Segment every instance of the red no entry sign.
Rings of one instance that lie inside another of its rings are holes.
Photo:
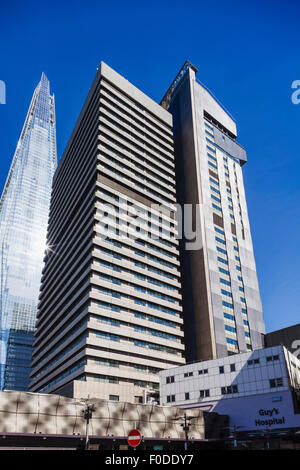
[[[128,438],[127,438],[129,446],[135,447],[139,445],[141,441],[141,436],[140,432],[136,429],[132,429],[128,434]]]

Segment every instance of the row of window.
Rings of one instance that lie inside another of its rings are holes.
[[[100,316],[91,316],[94,318],[99,322],[113,326],[118,327],[124,326],[129,327],[139,332],[167,339],[171,341],[180,341],[180,339],[176,336],[161,331],[143,327],[138,325],[133,325],[127,322],[125,322],[106,317]]]
[[[128,281],[121,280],[117,278],[104,274],[96,273],[95,277],[102,279],[108,282],[116,285],[123,286],[125,285],[131,287],[135,290],[151,296],[156,297],[169,302],[172,303],[177,303],[178,299],[169,296],[165,294],[162,294],[156,291],[151,290],[153,289],[146,288]],[[119,298],[124,295],[120,294]],[[128,297],[131,298],[131,296]]]
[[[157,304],[153,304],[152,302],[146,301],[127,294],[121,294],[118,292],[110,289],[99,287],[95,289],[100,293],[104,295],[105,295],[119,299],[124,299],[124,298],[128,299],[134,303],[134,304],[144,306],[150,308],[154,308],[158,310],[164,311],[166,313],[170,313],[174,315],[179,314],[179,312],[170,309]],[[163,294],[159,294],[162,296],[159,298],[163,299]]]
[[[109,262],[103,260],[99,260],[98,263],[99,264],[109,269],[111,269],[117,272],[122,273],[122,272],[127,273],[145,282],[170,290],[177,292],[175,293],[179,292],[178,288],[175,287],[162,281],[158,281],[158,280],[152,277],[138,273],[134,270],[128,269],[129,268],[119,267],[119,266]],[[156,274],[162,275],[164,274],[163,270],[161,273],[158,269]]]
[[[181,353],[179,350],[156,344],[130,338],[125,337],[113,334],[104,332],[97,332],[96,335],[97,337],[109,340],[118,342],[123,341],[127,341],[131,342],[135,345],[134,346],[152,349],[152,350],[156,350],[170,354],[181,355]]]
[[[221,387],[221,395],[229,395],[239,393],[238,386],[237,384],[233,384],[229,386],[225,386]],[[269,384],[270,388],[282,387],[283,385],[283,379],[281,378],[274,378],[276,379],[271,379],[269,380]],[[209,388],[204,390],[200,390],[199,397],[200,398],[205,398],[210,397],[210,392]],[[167,395],[167,403],[174,402],[176,401],[176,397],[173,393],[172,395]],[[189,400],[190,398],[190,394],[189,392],[185,392],[185,400]]]
[[[131,258],[125,257],[126,261],[129,262],[134,263],[134,265],[142,269],[148,270],[148,271],[167,278],[173,280],[177,280],[177,278],[171,274],[154,267],[145,264],[135,260]],[[131,274],[136,274],[136,271],[125,268],[122,265],[122,269],[119,265],[102,260],[97,260],[97,263],[106,267],[113,269],[114,271],[121,272],[127,272]],[[108,256],[118,259],[120,259],[116,257],[119,256],[114,252],[110,250],[105,250],[107,249],[103,248],[103,252]],[[148,277],[146,281],[150,282]]]
[[[106,375],[95,375],[91,379],[95,382],[100,382],[105,383],[118,384],[121,382],[128,382],[133,384],[133,385],[145,388],[150,387],[148,388],[159,389],[159,384],[157,383],[149,382],[145,381],[122,378]]]
[[[137,371],[141,371],[147,373],[154,374],[158,374],[160,370],[160,369],[148,366],[146,366],[138,364],[133,364],[126,362],[122,362],[115,360],[103,358],[99,359],[94,359],[93,362],[96,365],[103,365],[109,367],[119,368],[120,366],[132,369],[132,368],[136,370]]]
[[[248,366],[250,366],[260,364],[260,359],[258,358],[254,358],[256,359],[251,359],[247,361]],[[279,355],[274,355],[272,356],[267,356],[266,358],[266,362],[268,363],[274,361],[278,361],[279,359]]]
[[[142,156],[133,152],[130,153],[130,158],[126,157],[124,153],[117,152],[113,147],[101,141],[101,146],[105,148],[108,151],[123,159],[127,160],[130,164],[134,164],[138,168],[149,173],[149,175],[153,175],[154,177],[158,179],[165,184],[173,187],[174,184],[170,185],[170,175],[164,173],[163,169],[152,162],[151,163],[146,159]],[[141,161],[145,165],[142,165],[136,162],[135,159]],[[149,169],[151,164],[151,170]],[[153,171],[153,169],[158,171]]]
[[[175,269],[176,267],[175,265],[171,264],[164,260],[153,255],[147,254],[146,253],[136,249],[133,247],[126,246],[126,249],[141,257],[145,258],[165,266],[169,268],[170,269]],[[121,249],[123,245],[118,242],[117,241],[112,239],[106,238],[104,241],[107,243],[111,244]],[[114,257],[121,260],[124,256],[122,253],[122,256],[114,252],[109,253],[113,253]],[[100,250],[102,251],[105,249],[101,247]]]

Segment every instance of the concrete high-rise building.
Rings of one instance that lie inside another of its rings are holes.
[[[46,245],[46,237],[52,182],[57,161],[56,152],[56,141],[54,96],[50,95],[49,81],[43,73],[41,79],[34,93],[1,197],[0,204],[0,320],[0,389],[25,391],[28,389],[31,357],[43,261]]]
[[[188,204],[194,208],[194,229],[196,229],[196,240],[192,248],[187,249],[186,240],[182,240],[181,253],[183,301],[187,361],[212,359],[263,347],[263,336],[265,330],[244,189],[242,168],[247,159],[245,150],[237,141],[237,130],[235,121],[222,105],[203,84],[196,79],[197,69],[187,61],[173,82],[162,101],[161,105],[172,113],[174,125],[174,141],[178,197],[178,201],[181,205]]]
[[[81,397],[87,396],[119,401],[140,402],[159,385],[158,371],[185,363],[183,337],[179,254],[175,213],[176,207],[172,120],[171,114],[102,62],[99,68],[80,115],[60,162],[54,178],[47,241],[49,248],[43,273],[32,367],[30,390],[36,392],[56,393],[68,396]],[[129,225],[131,236],[126,235]],[[150,225],[152,236],[147,235]]]

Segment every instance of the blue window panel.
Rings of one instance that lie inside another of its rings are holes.
[[[225,301],[222,301],[222,305],[225,307],[233,309],[233,304]]]
[[[236,328],[232,327],[228,325],[225,325],[225,330],[233,333],[236,333]]]
[[[207,153],[208,158],[209,158],[216,162],[217,164],[217,158],[212,155],[209,153]]]
[[[217,166],[212,163],[213,162],[208,161],[208,165],[215,169],[216,170],[217,170]]]
[[[231,344],[237,346],[238,346],[238,342],[235,340],[231,338],[226,338],[226,342],[229,344]]]
[[[213,186],[209,186],[211,187],[209,188],[217,194],[220,195],[220,191],[214,187]]]
[[[224,317],[227,319],[232,320],[230,321],[235,321],[235,319],[234,315],[230,315],[229,313],[223,312]]]
[[[226,296],[231,297],[232,297],[232,293],[227,291],[223,289],[221,289],[221,293]]]
[[[219,278],[220,282],[228,286],[231,286],[231,282],[222,278]]]
[[[215,196],[211,194],[211,198],[220,204],[221,204],[221,200]]]
[[[209,177],[210,182],[211,182],[217,185],[218,187],[219,185],[219,181],[212,177]]]
[[[230,275],[229,271],[224,269],[220,267],[218,268],[219,272],[220,272],[229,276]]]
[[[225,232],[221,229],[215,226],[214,229],[215,231],[225,236]]]
[[[215,240],[220,243],[224,245],[226,245],[226,242],[222,239],[218,238],[220,237],[215,237]]]

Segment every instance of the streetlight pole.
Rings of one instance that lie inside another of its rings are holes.
[[[92,414],[95,410],[95,405],[90,403],[86,402],[85,407],[82,411],[84,418],[86,421],[86,429],[85,446],[85,450],[88,450],[89,446],[89,424],[91,417],[92,419]]]
[[[264,433],[266,437],[266,449],[269,450],[270,448],[269,436],[270,430],[269,428],[265,428],[265,432]]]
[[[234,424],[233,426],[229,426],[224,429],[232,430],[232,435],[228,437],[233,438],[233,447],[236,448],[237,448],[237,430],[244,427],[245,426],[239,426]]]
[[[187,421],[187,417],[185,412],[184,417],[184,424],[183,429],[185,433],[185,450],[188,450],[188,444],[189,434],[188,436],[189,430],[189,426],[190,426],[188,422]]]
[[[183,430],[185,433],[185,437],[184,450],[188,450],[189,431],[189,428],[191,424],[187,421],[189,421],[195,418],[194,416],[187,416],[185,412],[183,417],[180,417],[173,419],[175,420],[184,420],[184,424],[181,424],[182,428],[183,426]]]

